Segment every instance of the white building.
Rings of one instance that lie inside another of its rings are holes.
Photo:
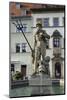
[[[35,9],[31,9],[32,13],[32,16],[28,17],[30,16],[19,17],[21,16],[17,17],[11,17],[11,21],[10,25],[11,31],[10,30],[11,36],[10,34],[11,40],[11,51],[10,49],[11,53],[11,70],[14,72],[19,71],[23,73],[23,76],[27,76],[30,77],[30,76],[33,72],[32,62],[31,55],[31,51],[26,41],[21,32],[18,32],[17,28],[11,23],[15,22],[17,20],[21,19],[24,27],[25,27],[27,28],[23,28],[23,30],[28,40],[32,47],[33,49],[33,35],[35,34],[36,28],[36,24],[37,22],[41,22],[43,27],[43,30],[46,30],[47,34],[51,35],[50,36],[50,40],[48,41],[47,42],[47,51],[46,56],[50,56],[49,69],[50,67],[50,77],[55,78],[64,78],[64,41],[65,37],[64,36],[65,33],[64,28],[64,8],[62,7],[60,8],[49,8]]]
[[[64,77],[64,33],[65,35],[64,30],[64,8],[44,8],[42,9],[32,9],[33,24],[34,27],[36,27],[36,23],[39,22],[41,22],[43,27],[43,30],[46,30],[47,34],[49,34],[51,38],[50,39],[48,42],[47,51],[47,52],[46,56],[50,56],[51,60],[50,58],[50,66],[49,64],[50,70],[50,74],[52,78],[59,78],[57,77],[62,78]],[[33,31],[35,30],[34,28]],[[34,31],[33,33],[35,33]]]
[[[32,72],[32,70],[31,65],[32,67],[31,60],[31,51],[23,35],[21,31],[19,32],[18,30],[13,23],[16,23],[16,20],[19,19],[21,20],[24,28],[23,29],[24,32],[27,38],[30,43],[31,46],[32,44],[32,33],[30,32],[32,32],[31,28],[32,22],[32,17],[27,16],[25,17],[26,16],[22,17],[18,16],[20,17],[12,17],[11,20],[10,26],[11,30],[10,28],[11,32],[10,30],[11,36],[10,34],[11,42],[11,72],[12,70],[15,74],[17,70],[18,71],[23,73],[23,76],[30,76]]]

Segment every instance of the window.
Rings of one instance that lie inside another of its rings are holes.
[[[26,43],[22,43],[22,52],[26,52]]]
[[[21,28],[23,31],[23,32],[27,32],[27,24],[23,24],[23,28],[21,25],[20,27],[21,29],[20,28],[19,30],[19,25],[17,25],[16,31],[17,33],[21,33],[21,31],[22,33]]]
[[[23,24],[23,30],[22,28],[23,32],[27,32],[27,24]]]
[[[19,25],[17,25],[16,30],[17,33],[22,31],[19,29]],[[21,28],[22,30],[22,25]]]
[[[20,44],[18,44],[20,43],[16,44],[16,53],[19,53],[20,51]]]
[[[16,8],[19,9],[20,9],[20,3],[17,2],[16,4]]]
[[[30,10],[26,10],[26,15],[32,14],[31,13],[31,11]]]
[[[49,18],[44,18],[44,27],[48,27],[49,25]]]
[[[11,64],[11,71],[12,71],[16,70],[14,68],[14,64]]]
[[[23,9],[21,12],[22,17],[23,16],[26,16],[26,9]]]
[[[22,4],[20,4],[20,8],[23,8],[25,6]]]
[[[53,46],[55,47],[59,47],[60,46],[60,42],[59,38],[54,38],[53,41]]]
[[[41,18],[37,18],[36,23],[41,23],[43,25],[41,26],[48,27],[49,25],[49,18],[43,18],[45,19]]]
[[[16,53],[25,52],[26,52],[26,43],[17,43],[16,46]]]
[[[63,16],[62,20],[62,24],[64,27],[65,22],[65,18]]]
[[[53,26],[59,26],[59,18],[53,18]]]

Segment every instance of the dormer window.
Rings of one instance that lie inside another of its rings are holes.
[[[61,45],[60,46],[60,41],[62,37],[62,36],[58,30],[55,30],[52,35],[51,37],[53,37],[53,47],[60,47]]]
[[[60,39],[58,38],[53,38],[53,47],[60,47]]]

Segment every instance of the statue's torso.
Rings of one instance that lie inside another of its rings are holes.
[[[37,35],[36,33],[36,43],[37,45],[35,46],[40,47],[45,46],[45,43],[42,36],[42,33],[38,33]]]

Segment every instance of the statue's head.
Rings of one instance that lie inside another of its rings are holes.
[[[42,28],[42,24],[41,23],[37,23],[36,26],[37,29],[41,29]]]

